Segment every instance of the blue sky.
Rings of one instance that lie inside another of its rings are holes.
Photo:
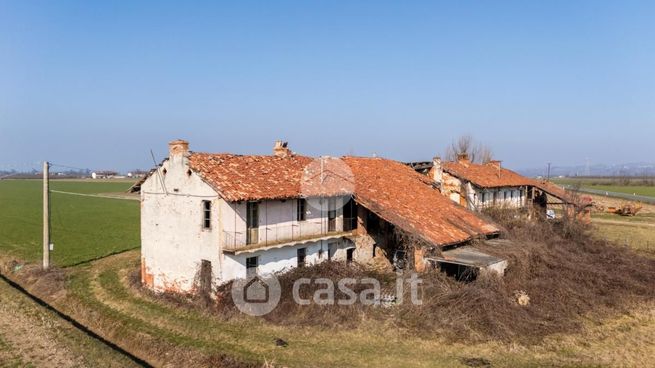
[[[150,148],[161,158],[166,152],[166,142],[178,137],[189,140],[194,151],[268,154],[276,138],[288,140],[293,151],[312,155],[329,154],[379,155],[400,160],[428,160],[460,134],[469,134],[490,146],[507,167],[519,168],[584,163],[587,157],[592,163],[655,162],[655,1],[446,1],[442,2],[328,1],[151,2],[139,1],[4,1],[0,1],[0,167],[25,166],[44,159],[83,168],[124,170],[151,167]]]

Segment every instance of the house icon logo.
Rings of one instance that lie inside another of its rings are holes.
[[[280,284],[277,278],[273,274],[265,277],[254,275],[244,279],[235,280],[232,284],[231,293],[234,304],[243,313],[253,316],[261,316],[270,312],[276,307],[280,300],[281,292]]]

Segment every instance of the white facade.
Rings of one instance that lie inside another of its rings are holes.
[[[475,209],[477,210],[490,207],[505,208],[521,208],[525,206],[526,192],[525,187],[512,187],[490,188],[486,189],[476,187],[471,185],[473,193],[472,201],[470,203],[472,204],[471,209]]]
[[[441,193],[453,201],[471,210],[478,211],[484,208],[494,207],[501,208],[521,208],[526,206],[527,189],[523,186],[512,186],[493,188],[481,188],[466,180],[451,174],[443,170],[441,161],[438,157],[433,160],[432,180],[439,185]]]
[[[257,226],[252,239],[248,239],[247,213],[248,201],[228,202],[221,198],[218,193],[189,168],[187,154],[173,154],[141,185],[141,211],[142,281],[150,288],[159,291],[190,292],[194,291],[202,264],[211,264],[212,284],[217,285],[234,279],[248,277],[247,263],[255,258],[257,275],[284,271],[297,266],[299,261],[299,249],[304,249],[304,264],[309,265],[331,259],[346,259],[346,248],[354,248],[353,244],[345,239],[343,211],[338,208],[331,225],[328,220],[328,199],[310,198],[306,202],[304,219],[298,220],[298,199],[259,201],[249,206],[257,206]],[[347,200],[347,198],[334,198],[334,200]]]

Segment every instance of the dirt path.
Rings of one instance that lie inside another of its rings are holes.
[[[78,330],[58,316],[42,307],[12,287],[4,281],[0,279],[0,367],[11,366],[60,367],[135,367],[134,363]]]
[[[646,227],[650,227],[655,228],[655,224],[651,223],[639,222],[632,222],[616,220],[611,220],[594,218],[592,221],[593,223],[604,224],[623,225],[627,226]]]

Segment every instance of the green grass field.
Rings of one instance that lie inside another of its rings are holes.
[[[622,184],[619,179],[597,178],[555,178],[553,182],[564,185],[578,185],[584,188],[594,189],[596,190],[632,194],[655,197],[655,186],[651,185],[645,185],[642,183],[642,179],[630,181],[629,185]]]
[[[590,188],[603,191],[624,193],[629,194],[633,194],[646,196],[655,197],[655,186],[637,186],[629,185],[631,186],[611,185],[597,185],[588,187]]]
[[[55,248],[51,255],[54,264],[58,266],[68,266],[118,252],[138,247],[140,243],[140,214],[138,201],[80,196],[53,192],[50,197],[51,211],[51,242],[55,244]],[[40,260],[42,244],[42,182],[38,180],[0,180],[0,253],[28,261]],[[51,190],[85,194],[123,192],[131,186],[129,182],[52,180]]]

